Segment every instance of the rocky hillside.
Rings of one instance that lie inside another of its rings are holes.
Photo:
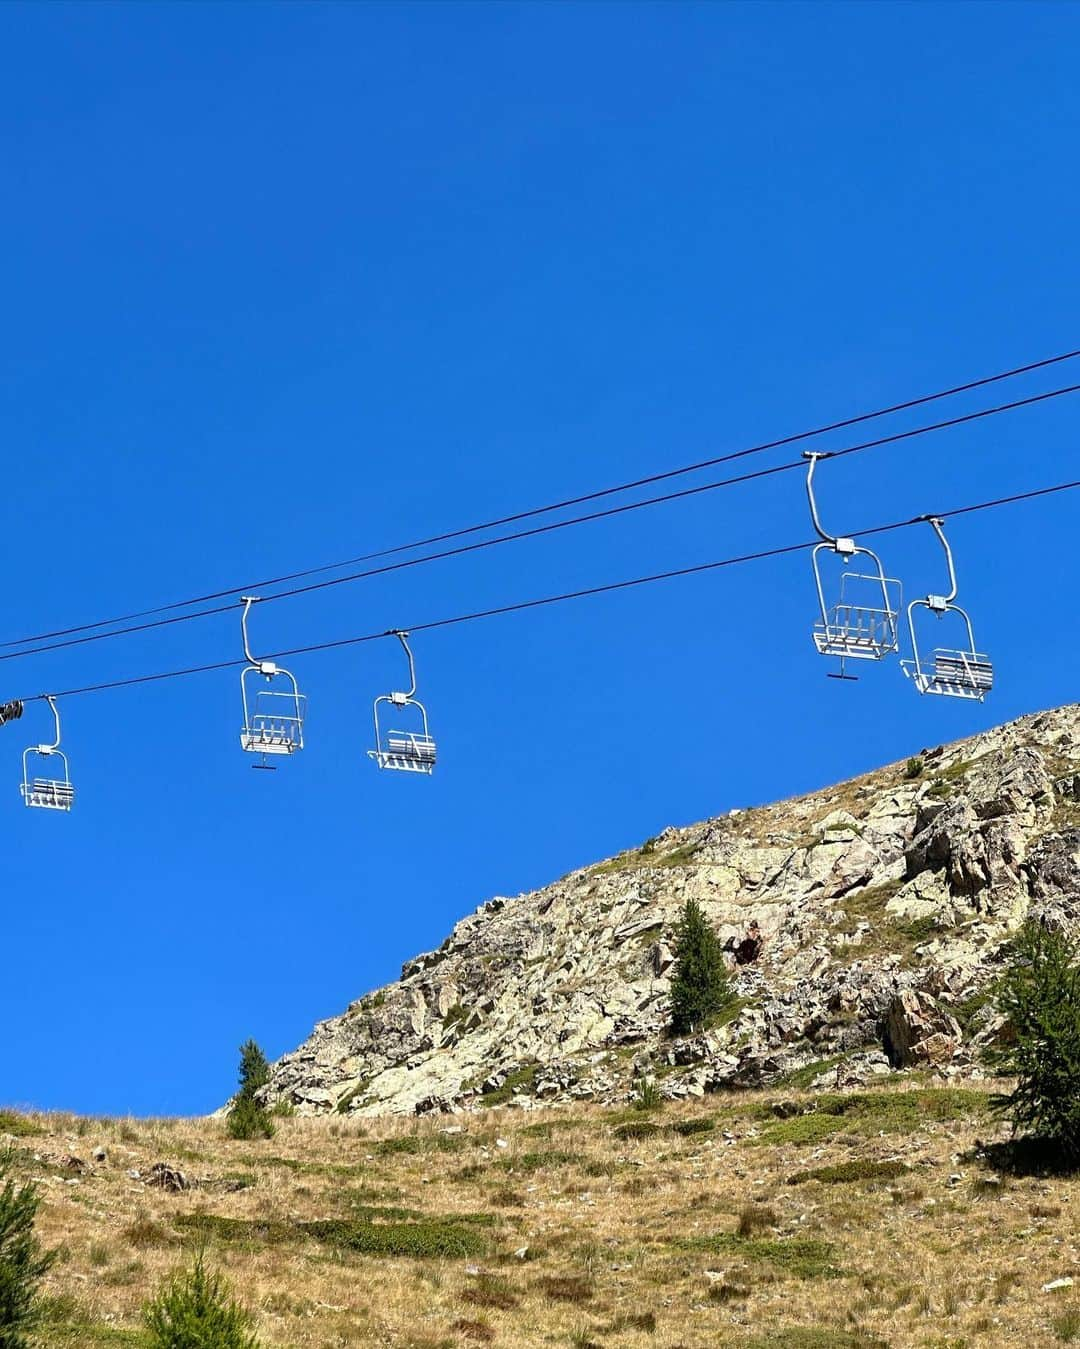
[[[275,1065],[267,1097],[291,1101],[301,1113],[421,1113],[570,1099],[622,1100],[639,1074],[647,1071],[670,1098],[778,1081],[817,1087],[852,1085],[913,1066],[978,1076],[980,1052],[999,1028],[987,993],[1010,934],[1028,913],[1056,926],[1080,918],[1080,705],[1037,714],[812,795],[664,832],[642,846],[515,899],[494,898],[457,924],[442,946],[407,963],[398,982],[361,998]],[[684,900],[697,898],[728,946],[740,1003],[724,1025],[686,1040],[666,1037],[673,929]]]

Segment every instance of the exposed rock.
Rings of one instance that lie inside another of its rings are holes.
[[[157,1162],[141,1178],[144,1184],[176,1193],[187,1191],[191,1187],[187,1176],[182,1170],[164,1162]]]
[[[930,995],[909,988],[898,994],[893,1000],[886,1013],[884,1034],[886,1050],[893,1065],[897,1067],[927,1066],[940,1067],[951,1060],[960,1044],[961,1034],[959,1025],[955,1018],[939,1007]]]
[[[308,1041],[274,1065],[263,1099],[290,1101],[300,1113],[446,1113],[480,1107],[486,1097],[525,1106],[581,1100],[624,1101],[635,1077],[653,1073],[666,1096],[777,1082],[796,1072],[800,1081],[846,1088],[911,1065],[945,1072],[970,1071],[981,1049],[1008,1032],[991,1003],[965,1016],[966,1042],[953,1013],[999,973],[1001,949],[1028,913],[1051,926],[1080,932],[1080,708],[1069,707],[1017,720],[962,742],[922,751],[923,771],[909,780],[903,762],[808,796],[665,831],[609,863],[582,869],[537,892],[487,901],[461,920],[438,949],[404,963],[401,979],[316,1026]],[[687,899],[696,899],[733,957],[732,981],[740,1003],[727,1024],[686,1040],[666,1039],[675,927]]]

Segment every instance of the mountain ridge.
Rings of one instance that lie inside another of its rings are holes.
[[[442,946],[404,963],[400,980],[362,996],[341,1014],[319,1022],[303,1044],[274,1063],[264,1099],[287,1102],[300,1112],[367,1115],[451,1112],[494,1104],[624,1100],[639,1076],[653,1076],[665,1096],[680,1097],[785,1079],[819,1087],[852,1085],[917,1066],[950,1076],[980,1076],[980,1054],[1001,1027],[987,992],[1011,933],[1027,915],[1070,928],[1080,917],[1080,704],[1033,714],[803,796],[664,831],[646,843],[514,898],[494,897],[457,922]],[[698,899],[728,950],[738,1001],[726,1024],[675,1040],[667,1034],[673,929],[687,897]]]

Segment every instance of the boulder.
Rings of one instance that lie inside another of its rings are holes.
[[[891,1065],[898,1068],[918,1066],[941,1067],[949,1063],[960,1046],[961,1034],[958,1022],[926,993],[907,988],[895,996],[886,1012],[884,1026],[884,1045]]]

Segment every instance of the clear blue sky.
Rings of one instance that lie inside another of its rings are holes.
[[[1078,345],[1078,7],[1063,5],[259,5],[5,5],[0,12],[3,489],[1,493],[5,638],[368,550],[730,449]],[[48,729],[41,703],[0,734],[4,978],[0,984],[0,1100],[93,1112],[192,1113],[216,1106],[233,1086],[238,1043],[254,1035],[274,1057],[445,935],[456,919],[493,894],[516,894],[678,823],[798,792],[1076,695],[1075,500],[1067,496],[955,524],[960,586],[999,678],[986,706],[917,697],[893,663],[848,686],[829,681],[808,637],[814,595],[802,556],[419,637],[419,675],[442,751],[433,780],[379,773],[367,759],[371,697],[400,682],[399,652],[388,642],[294,662],[310,701],[308,749],[276,774],[254,774],[238,746],[239,690],[234,672],[69,700],[62,710],[78,800],[70,818],[21,807],[19,753]],[[255,644],[279,649],[806,538],[803,488],[789,476],[271,607],[253,617]],[[1046,406],[823,468],[822,511],[843,530],[1076,477],[1078,400]],[[238,655],[233,615],[0,665],[0,698]],[[940,565],[929,532],[907,531],[880,544],[913,595],[939,585]],[[1016,394],[1080,380],[1080,363],[1015,387]]]

